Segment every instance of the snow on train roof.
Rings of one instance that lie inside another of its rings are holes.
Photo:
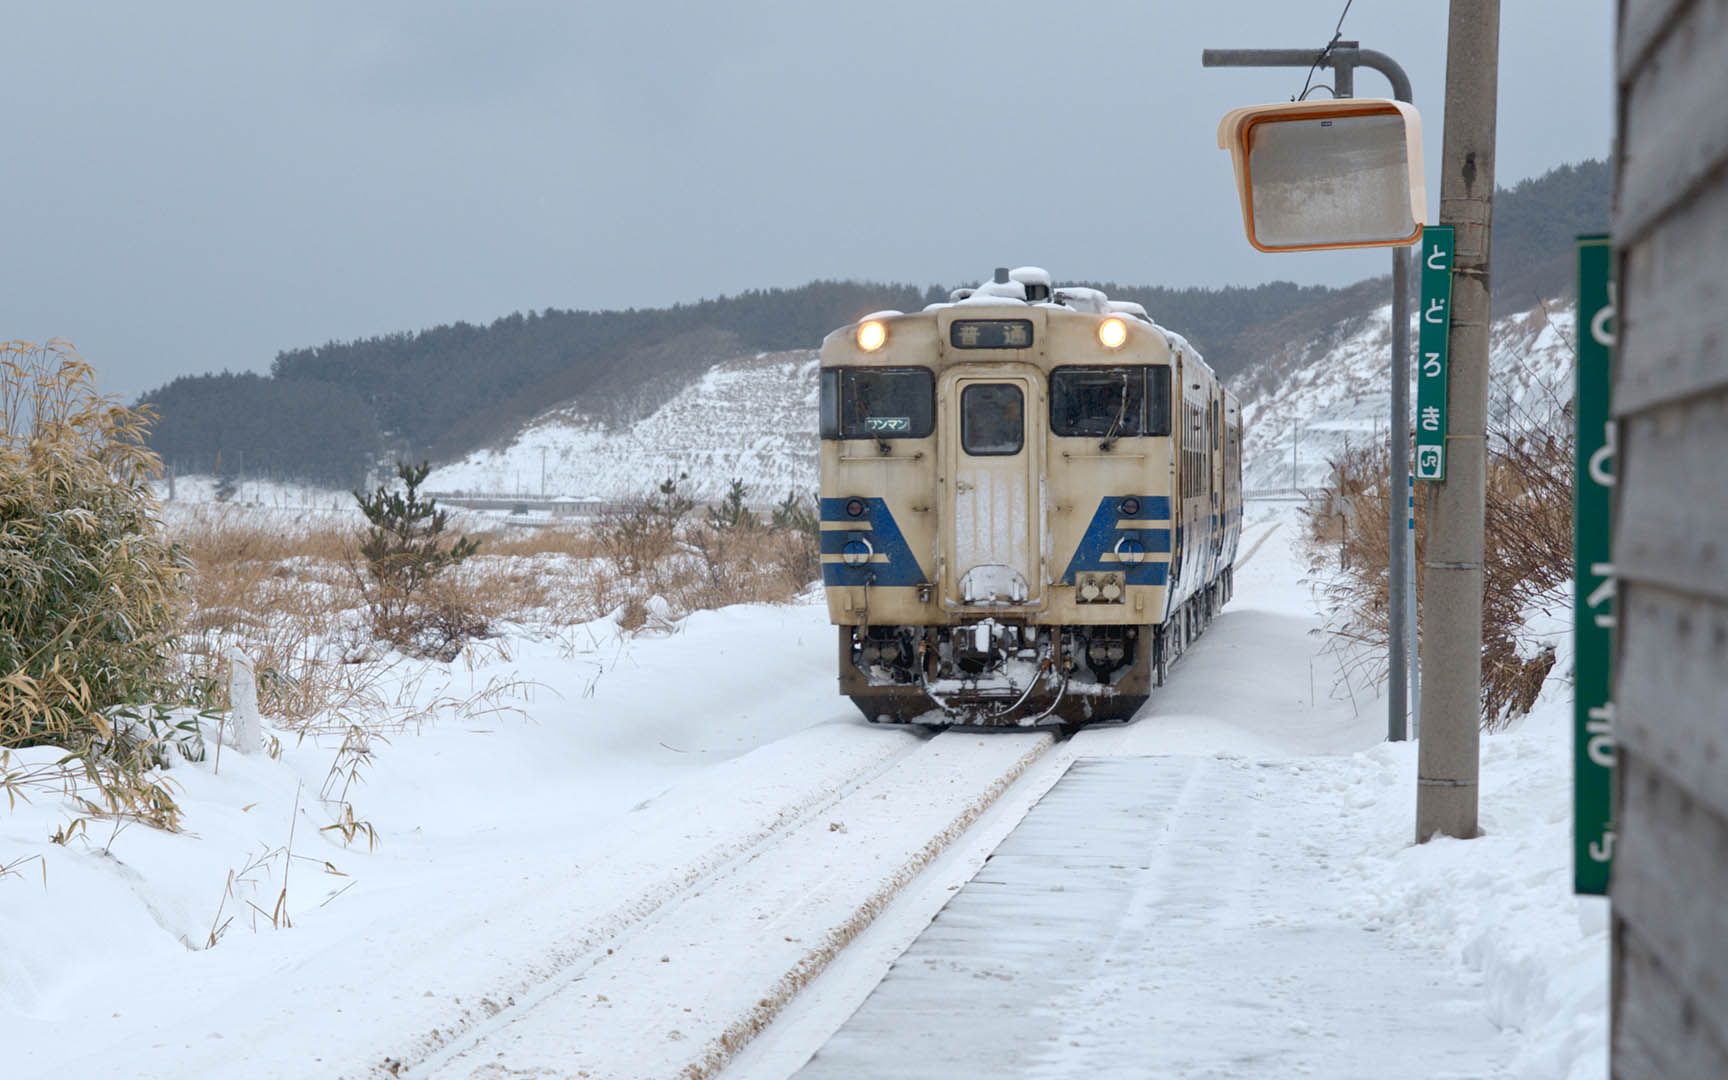
[[[1153,326],[1158,325],[1141,303],[1112,300],[1101,290],[1083,286],[1053,286],[1051,275],[1040,267],[1022,267],[1008,272],[1008,281],[985,281],[974,287],[953,290],[949,301],[928,304],[921,310],[928,312],[959,305],[976,305],[1010,303],[1026,303],[1035,306],[1101,314],[1121,314]],[[1041,286],[1050,295],[1048,300],[1028,301],[1028,286]]]
[[[949,301],[927,304],[921,311],[930,312],[957,306],[975,306],[1020,303],[1030,306],[1098,314],[1115,314],[1131,317],[1154,328],[1164,335],[1172,353],[1184,353],[1205,365],[1203,355],[1184,336],[1157,323],[1142,305],[1136,302],[1112,300],[1101,290],[1083,286],[1053,286],[1050,273],[1039,267],[1027,266],[1008,271],[1006,281],[988,280],[974,287],[953,290]],[[1049,294],[1049,300],[1028,301],[1027,296],[1029,285]]]

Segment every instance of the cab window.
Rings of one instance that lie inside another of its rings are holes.
[[[1170,429],[1170,372],[1167,366],[1127,366],[1119,367],[1064,367],[1053,370],[1050,381],[1050,428],[1054,435],[1074,437],[1103,437],[1169,436]]]
[[[927,368],[828,368],[821,371],[820,434],[825,439],[893,439],[929,437],[933,429],[934,405],[934,374]]]

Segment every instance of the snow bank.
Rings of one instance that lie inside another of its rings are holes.
[[[1416,762],[1416,744],[1383,745],[1363,755],[1363,767],[1341,787],[1341,800],[1380,822],[1367,839],[1356,866],[1361,876],[1360,913],[1367,923],[1410,945],[1445,950],[1460,967],[1481,979],[1491,1020],[1518,1033],[1520,1076],[1577,1080],[1606,1076],[1609,953],[1607,900],[1571,893],[1571,711],[1570,662],[1563,658],[1550,676],[1538,704],[1514,731],[1484,736],[1482,744],[1482,837],[1468,841],[1440,838],[1423,845],[1410,844]]]
[[[18,868],[0,881],[0,1037],[8,1046],[8,1076],[123,1075],[324,1075],[331,1031],[379,1048],[421,1036],[419,991],[399,997],[368,989],[439,949],[423,936],[442,926],[482,930],[516,896],[537,895],[619,833],[619,823],[666,791],[700,783],[723,764],[816,726],[856,723],[851,707],[833,693],[833,640],[823,607],[809,603],[697,613],[663,636],[624,636],[608,619],[543,637],[524,632],[480,646],[451,665],[405,663],[392,675],[404,701],[462,701],[500,680],[520,680],[520,693],[502,700],[528,711],[443,708],[424,729],[374,733],[362,762],[335,717],[328,736],[273,731],[281,756],[224,754],[175,764],[167,775],[178,787],[186,829],[177,835],[94,820],[62,846],[49,839],[80,811],[50,789],[0,815],[0,865]],[[448,974],[459,999],[497,974],[477,963]],[[14,754],[11,767],[51,763],[60,753],[40,747]],[[363,829],[345,843],[343,802],[379,839],[373,850]],[[707,792],[706,801],[763,799],[769,787]],[[481,950],[491,968],[507,968],[521,957]],[[527,957],[535,945],[506,938]]]

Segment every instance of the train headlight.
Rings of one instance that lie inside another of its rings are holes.
[[[1146,549],[1143,543],[1134,537],[1124,537],[1116,543],[1115,550],[1119,560],[1123,563],[1131,565],[1138,565],[1145,559]]]
[[[865,352],[874,352],[881,348],[885,343],[887,335],[885,323],[878,320],[869,320],[859,325],[856,338],[858,346]]]
[[[868,540],[860,536],[853,536],[844,546],[841,551],[842,561],[848,566],[860,566],[868,563],[873,555],[873,549]]]
[[[1121,318],[1112,317],[1106,319],[1099,325],[1098,336],[1101,343],[1105,348],[1114,349],[1121,347],[1126,342],[1128,331],[1125,323]]]

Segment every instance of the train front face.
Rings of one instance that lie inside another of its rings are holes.
[[[831,621],[838,627],[840,687],[873,722],[1027,727],[1128,720],[1153,686],[1155,631],[1166,615],[1172,539],[1171,350],[1163,331],[1130,315],[972,302],[921,313],[871,318],[828,335],[821,352],[821,560]]]

